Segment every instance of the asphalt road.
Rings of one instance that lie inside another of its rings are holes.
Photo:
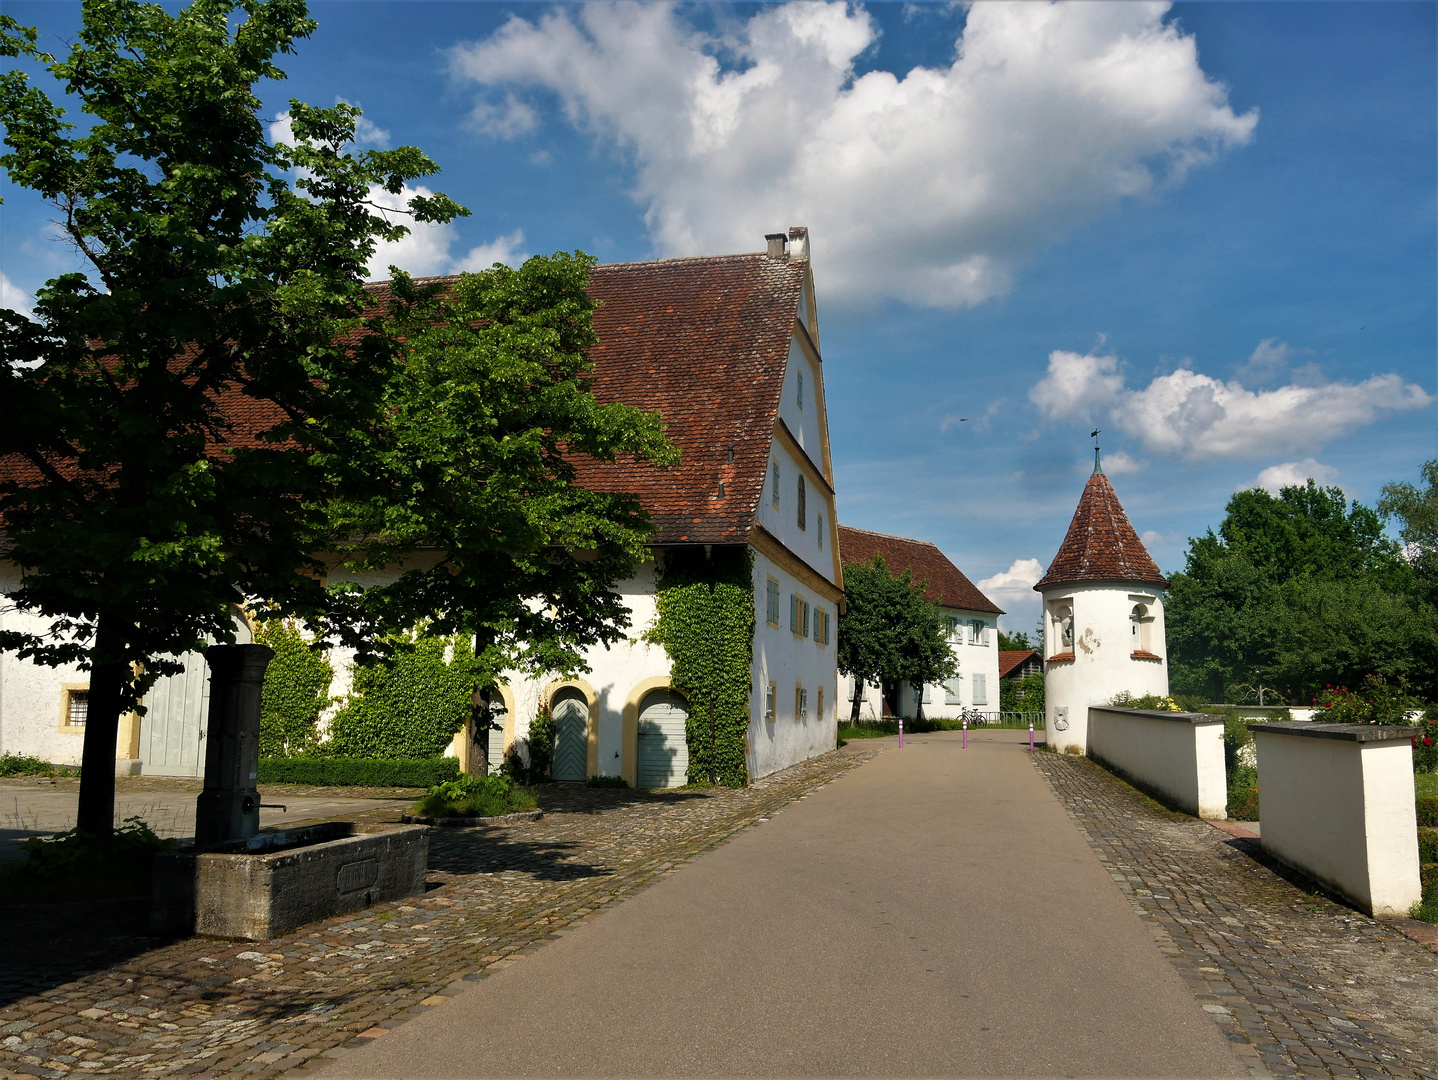
[[[1247,1076],[1242,1067],[1028,761],[1020,731],[972,735],[966,752],[957,732],[913,737],[873,760],[512,966],[385,1034],[324,1070],[331,1077],[770,1075],[1125,1076]]]

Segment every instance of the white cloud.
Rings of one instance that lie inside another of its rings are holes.
[[[473,247],[468,254],[454,264],[452,272],[476,272],[489,269],[496,262],[512,266],[516,266],[523,262],[528,256],[518,250],[524,239],[523,230],[516,230],[509,234],[499,237],[493,242]]]
[[[1261,385],[1282,375],[1288,370],[1291,358],[1302,355],[1312,355],[1311,349],[1292,346],[1275,337],[1262,339],[1246,362],[1235,371],[1235,380],[1247,385]]]
[[[13,284],[6,274],[0,271],[0,308],[10,309],[28,318],[33,318],[33,298],[23,290]]]
[[[1435,399],[1415,383],[1407,383],[1397,374],[1376,375],[1359,383],[1325,380],[1312,368],[1304,378],[1270,390],[1250,391],[1237,381],[1225,382],[1184,367],[1157,377],[1141,389],[1129,389],[1117,357],[1055,350],[1050,354],[1047,374],[1030,390],[1030,398],[1048,420],[1083,423],[1106,422],[1137,438],[1150,452],[1196,460],[1223,458],[1249,460],[1281,454],[1311,453],[1332,439],[1372,423],[1387,413],[1426,407]]]
[[[1102,466],[1105,472],[1110,475],[1125,475],[1139,472],[1145,467],[1146,462],[1136,460],[1125,452],[1119,451],[1104,456],[1102,460]]]
[[[486,39],[453,48],[452,71],[483,89],[474,122],[489,132],[512,138],[536,123],[536,106],[519,95],[531,89],[555,94],[568,121],[634,159],[635,191],[656,247],[667,256],[756,250],[763,234],[795,223],[811,227],[829,295],[849,302],[887,295],[923,305],[961,308],[1004,293],[1028,255],[1060,235],[1250,139],[1258,114],[1235,115],[1222,88],[1200,69],[1194,39],[1164,22],[1167,3],[979,3],[970,7],[951,64],[896,74],[878,69],[855,79],[854,62],[877,41],[877,30],[861,5],[798,0],[759,11],[722,39],[698,34],[674,4],[594,4],[551,11],[532,22],[516,16]]]
[[[1334,467],[1320,463],[1311,457],[1299,461],[1282,463],[1263,469],[1251,483],[1241,485],[1237,490],[1261,488],[1276,496],[1284,486],[1304,486],[1310,477],[1321,485],[1330,485],[1338,477],[1338,470]]]
[[[978,588],[992,599],[997,599],[999,594],[1022,592],[1032,592],[1032,588],[1043,575],[1044,568],[1037,559],[1015,559],[1009,568],[991,577],[980,580],[977,584]]]

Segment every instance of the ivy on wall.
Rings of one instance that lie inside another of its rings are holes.
[[[477,665],[473,648],[467,638],[428,635],[421,629],[404,638],[404,646],[385,661],[354,668],[354,689],[330,724],[330,737],[321,750],[331,756],[390,759],[435,757],[443,754],[472,711]]]
[[[687,779],[691,783],[709,782],[738,787],[747,784],[746,736],[749,725],[750,671],[752,662],[755,619],[752,553],[746,548],[715,548],[707,559],[699,550],[670,551],[656,592],[657,620],[644,639],[662,645],[671,660],[671,687],[687,698],[689,709],[686,733],[689,760]]]
[[[259,752],[262,757],[290,757],[312,751],[318,739],[317,726],[321,711],[328,704],[333,668],[325,656],[291,619],[264,625],[254,633],[255,642],[269,647],[275,654],[266,670],[262,693],[259,742]]]

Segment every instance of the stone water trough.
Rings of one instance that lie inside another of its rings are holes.
[[[252,645],[210,646],[205,655],[212,674],[204,789],[197,799],[195,846],[157,855],[152,873],[151,928],[159,933],[264,940],[316,920],[357,911],[378,902],[424,893],[428,851],[428,828],[422,825],[333,822],[262,833],[258,828],[261,799],[257,786],[260,701],[265,669],[273,654],[266,646]]]
[[[161,933],[202,935],[263,941],[315,920],[361,910],[375,903],[423,893],[427,867],[428,829],[423,825],[327,823],[261,834],[201,850],[182,850],[158,855],[153,870],[151,929]]]

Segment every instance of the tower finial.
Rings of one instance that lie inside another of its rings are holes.
[[[1095,448],[1095,459],[1093,475],[1104,475],[1101,463],[1100,449],[1097,445]]]

